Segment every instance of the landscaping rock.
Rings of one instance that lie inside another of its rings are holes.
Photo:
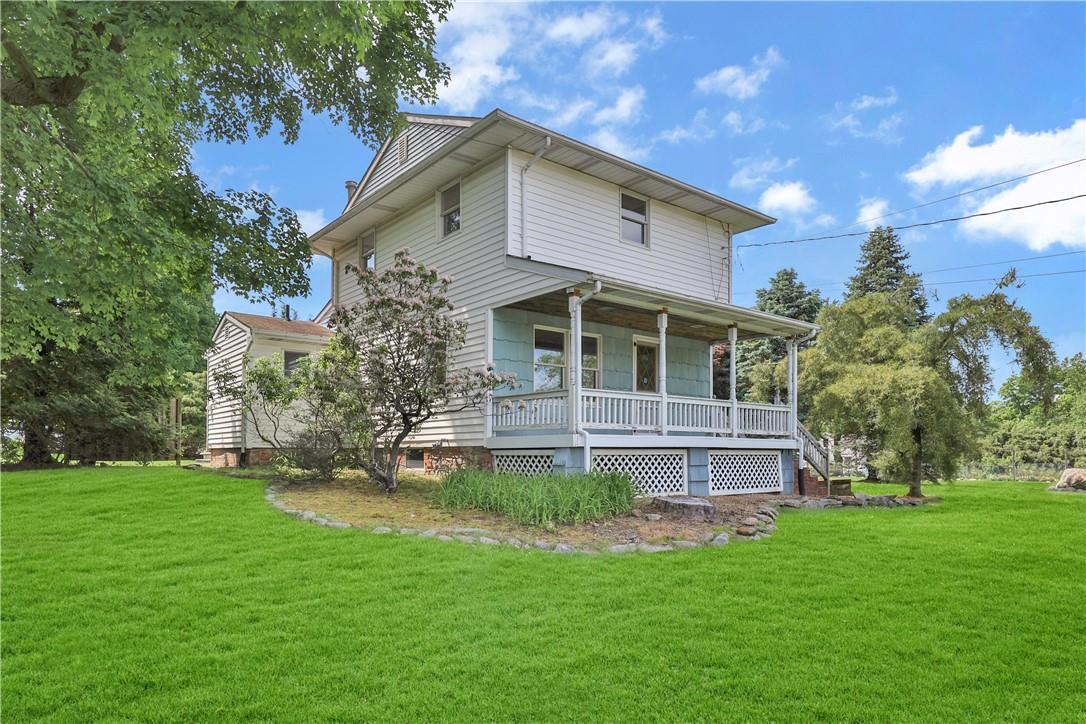
[[[648,513],[644,516],[646,520],[654,522],[662,520],[663,516],[659,514],[653,513]]]
[[[461,534],[454,534],[453,538],[463,543],[472,544],[478,541],[474,536]]]
[[[480,536],[478,540],[479,543],[490,545],[495,545],[500,544],[500,541],[496,539],[484,536]]]
[[[515,537],[511,537],[506,540],[506,544],[518,548],[524,547],[524,543],[519,539]]]
[[[565,543],[559,543],[553,547],[553,552],[558,553],[573,553],[577,550],[573,546]]]
[[[543,550],[549,551],[553,549],[554,545],[548,541],[542,540],[536,540],[534,543],[534,547],[538,549]]]
[[[320,525],[327,525],[331,522],[329,519],[322,517],[317,517],[312,520],[313,523]]]
[[[712,502],[706,499],[692,496],[675,496],[671,497],[657,497],[652,499],[652,507],[662,512],[672,513],[682,517],[694,520],[709,521],[715,520],[718,514]]]
[[[428,529],[418,534],[422,537],[435,537],[439,535],[438,531],[434,529]]]
[[[391,528],[384,526],[377,526],[372,529],[372,533],[377,534],[387,534],[392,532]]]
[[[751,527],[757,527],[759,523],[759,519],[753,516],[743,518],[740,522],[740,526]]]
[[[342,521],[331,521],[326,525],[329,527],[339,529],[345,529],[351,527],[349,523]]]
[[[658,545],[646,543],[642,543],[637,546],[638,552],[651,553],[663,552],[673,550],[669,545]]]
[[[455,528],[451,531],[455,534],[474,535],[478,536],[483,535],[493,535],[489,530],[472,527],[459,527]]]
[[[450,535],[441,534],[437,536],[437,539],[443,541],[452,541],[453,539]]]
[[[622,544],[612,545],[609,549],[610,552],[615,553],[627,553],[636,551],[638,547],[636,543],[628,543]]]
[[[741,536],[750,537],[756,535],[758,532],[757,527],[744,525],[736,528],[736,533]]]
[[[760,506],[756,512],[756,514],[760,515],[764,515],[769,517],[775,521],[778,515],[777,509],[771,506]]]
[[[671,543],[672,547],[676,549],[687,549],[696,548],[700,547],[700,544],[696,542],[687,540],[676,540]]]
[[[297,516],[302,520],[311,521],[318,517],[316,513],[312,511],[303,511]]]
[[[1086,468],[1068,468],[1063,471],[1059,480],[1056,484],[1047,489],[1057,492],[1086,492]]]
[[[717,535],[711,540],[711,545],[716,546],[722,546],[726,545],[731,541],[729,536],[727,532],[722,532]]]
[[[778,504],[780,507],[797,508],[805,507],[806,498],[791,498],[781,500]]]
[[[416,535],[419,533],[417,529],[411,528],[400,528],[398,532],[402,535]]]

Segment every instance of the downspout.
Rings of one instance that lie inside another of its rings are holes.
[[[543,144],[520,170],[520,216],[521,214],[520,255],[523,258],[527,258],[527,209],[526,176],[528,171],[535,162],[549,149],[552,144],[552,140],[549,135],[545,137]]]
[[[576,391],[573,408],[570,412],[574,418],[574,432],[581,435],[585,472],[591,472],[591,446],[589,433],[585,430],[581,423],[581,385],[580,381],[581,367],[579,358],[576,364],[578,379],[571,381],[571,385],[576,385]],[[602,284],[601,280],[596,280],[592,289],[576,298],[577,312],[577,318],[580,319],[582,305],[602,290]],[[579,355],[581,349],[580,340],[581,326],[578,322],[576,333],[578,337],[576,346]]]

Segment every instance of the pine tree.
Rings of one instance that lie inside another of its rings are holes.
[[[757,290],[754,308],[763,311],[813,323],[825,300],[817,289],[810,289],[801,281],[794,268],[782,268],[771,278],[768,287]],[[784,339],[774,338],[743,341],[738,345],[736,363],[737,393],[740,398],[744,398],[750,386],[749,376],[752,369],[761,362],[774,361],[783,358],[786,352],[786,343]],[[723,398],[728,396],[728,354],[726,346],[721,346],[716,356],[720,363],[715,379],[717,396]]]
[[[871,231],[862,246],[856,274],[849,279],[844,297],[846,301],[856,299],[872,293],[903,291],[916,313],[918,325],[928,320],[927,301],[924,294],[920,275],[912,272],[908,263],[909,255],[893,228],[879,226]]]

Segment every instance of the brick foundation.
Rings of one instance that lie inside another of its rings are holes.
[[[442,447],[437,451],[428,448],[423,451],[424,459],[423,469],[428,473],[440,472],[450,469],[469,468],[487,470],[492,470],[492,455],[488,449],[481,447]]]
[[[277,457],[277,452],[272,448],[252,448],[246,451],[245,458],[246,464],[260,466],[273,464]]]
[[[822,479],[808,467],[800,468],[798,478],[800,486],[800,492],[809,497],[826,497],[828,494],[828,482]]]
[[[210,460],[211,467],[215,468],[234,467],[239,467],[243,460],[246,465],[270,465],[275,461],[277,454],[273,448],[257,448],[249,449],[243,452],[238,448],[221,448],[219,449],[210,449],[206,452]]]

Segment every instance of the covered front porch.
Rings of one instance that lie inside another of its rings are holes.
[[[489,404],[487,438],[564,431],[575,434],[692,435],[797,439],[796,351],[800,339],[815,332],[814,325],[728,304],[696,300],[634,287],[628,284],[602,280],[526,299],[492,312],[490,328],[493,361],[497,370],[516,373],[522,385],[497,394]],[[746,341],[773,336],[785,337],[788,362],[787,399],[771,405],[737,400],[734,350]],[[729,390],[726,399],[713,398],[713,347],[722,342],[728,345]]]

